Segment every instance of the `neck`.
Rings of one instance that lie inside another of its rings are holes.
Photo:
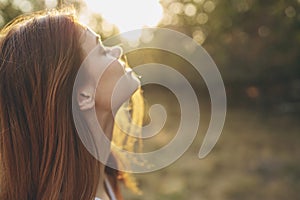
[[[106,137],[110,140],[112,139],[113,128],[114,124],[114,120],[113,116],[111,112],[99,111],[101,112],[97,112],[97,118],[99,123],[103,130]],[[101,164],[100,167],[100,177],[97,188],[96,195],[98,197],[102,199],[103,200],[109,200],[109,198],[106,192],[105,187],[105,165]]]
[[[98,110],[96,107],[96,120],[93,116],[93,112],[89,111],[85,112],[85,117],[88,124],[89,128],[93,135],[95,141],[96,147],[95,151],[101,152],[101,156],[100,173],[100,178],[98,182],[96,193],[96,197],[100,198],[103,200],[109,200],[109,197],[105,189],[105,164],[110,154],[110,143],[106,143],[110,141],[111,141],[113,132],[114,122],[114,117],[111,111],[107,110]],[[100,125],[103,132],[103,134],[99,132],[99,125]],[[97,152],[95,152],[96,154],[97,156]],[[106,140],[106,142],[103,141]]]
[[[112,139],[113,128],[114,124],[114,117],[111,111],[99,111],[101,112],[96,112],[97,114],[97,118],[98,122],[102,128],[106,137],[110,140]]]

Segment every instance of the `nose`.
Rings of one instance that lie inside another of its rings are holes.
[[[119,46],[113,46],[115,47],[110,47],[110,49],[109,54],[116,58],[120,58],[123,53],[123,49]]]

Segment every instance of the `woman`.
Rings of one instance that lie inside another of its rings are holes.
[[[98,135],[94,123],[90,122],[92,110],[96,110],[97,120],[107,138],[112,139],[114,123],[113,111],[117,110],[139,87],[139,81],[128,71],[124,70],[124,65],[119,60],[122,53],[120,47],[107,48],[102,45],[97,34],[76,21],[74,15],[61,11],[54,11],[45,13],[37,13],[17,18],[1,31],[0,50],[0,126],[1,130],[0,141],[0,174],[0,199],[12,200],[21,199],[81,199],[85,200],[99,198],[103,200],[122,199],[117,179],[122,179],[122,174],[116,170],[107,167],[95,158],[82,142],[83,138],[79,137],[78,130],[87,132],[90,139]],[[74,85],[79,68],[84,76],[79,77],[80,83]],[[112,99],[115,87],[120,88],[121,84],[122,88],[116,98]],[[72,104],[76,112],[74,116],[75,124],[73,120]],[[110,161],[117,162],[110,154]],[[100,149],[97,145],[95,150],[99,153]],[[74,126],[79,122],[80,126]]]

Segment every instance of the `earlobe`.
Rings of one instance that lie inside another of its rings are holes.
[[[91,109],[95,106],[95,103],[94,98],[92,94],[84,91],[82,91],[78,93],[77,98],[78,104],[81,111],[85,111]]]

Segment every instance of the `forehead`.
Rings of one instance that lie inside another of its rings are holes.
[[[100,38],[99,34],[96,33],[91,29],[87,27],[84,27],[82,31],[82,33],[80,37],[80,41],[83,51],[87,54],[99,44]]]

